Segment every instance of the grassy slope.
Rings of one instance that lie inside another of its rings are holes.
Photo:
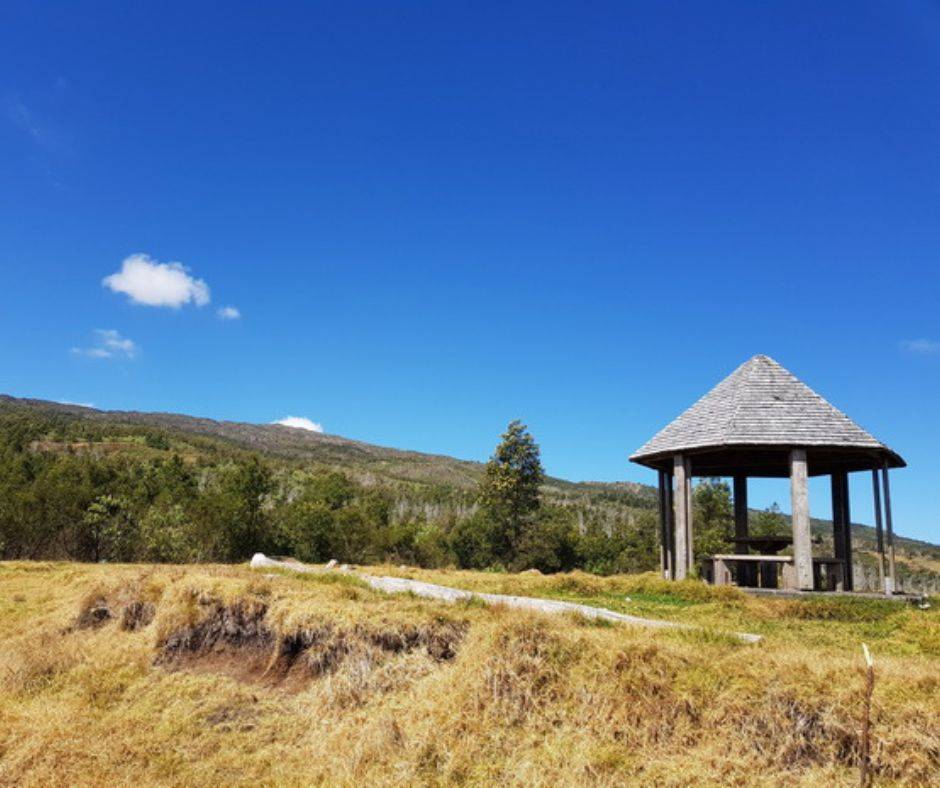
[[[857,735],[862,683],[860,641],[870,643],[877,663],[873,756],[880,779],[926,785],[940,773],[940,614],[902,605],[861,600],[769,601],[695,583],[666,584],[652,576],[599,578],[578,573],[556,576],[410,571],[400,573],[466,588],[559,597],[705,625],[705,632],[653,632],[515,612],[377,594],[348,577],[265,576],[237,567],[159,567],[0,563],[0,783],[42,785],[119,783],[217,785],[279,782],[284,784],[595,783],[847,783],[856,780]],[[278,639],[258,648],[248,635],[259,622],[279,634],[330,632],[328,639],[301,653],[288,674],[277,672]],[[394,650],[411,636],[441,631],[462,633],[452,659],[434,659],[430,646]],[[230,642],[199,650],[195,631],[220,610],[230,610]],[[120,612],[135,601],[155,604],[155,619],[134,632],[121,629]],[[74,628],[81,610],[98,609],[102,598],[118,618],[95,628]],[[183,660],[155,665],[166,643],[194,644]],[[732,628],[764,633],[763,643],[746,646],[719,634]]]

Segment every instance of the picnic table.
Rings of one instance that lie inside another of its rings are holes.
[[[774,560],[752,562],[753,560],[737,562],[737,583],[742,586],[770,588],[777,587],[780,563]],[[735,554],[749,555],[752,547],[758,555],[775,556],[782,550],[792,545],[792,535],[768,534],[737,537],[734,539],[735,545]]]
[[[734,541],[740,551],[742,545],[746,548],[753,547],[759,554],[775,554],[789,546],[793,543],[792,535],[760,535],[756,536],[735,537]]]

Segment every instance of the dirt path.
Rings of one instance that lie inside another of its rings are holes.
[[[661,620],[644,618],[572,602],[539,598],[472,592],[465,590],[414,580],[385,576],[377,576],[357,572],[353,573],[373,588],[386,593],[412,593],[420,597],[452,602],[476,598],[490,605],[498,605],[550,614],[573,613],[592,619],[599,619],[647,628],[696,630],[702,628],[691,625]],[[333,571],[349,571],[330,568],[323,569],[292,561],[280,561],[272,559],[260,553],[256,553],[249,564],[253,569],[276,568],[305,573],[319,573]],[[762,639],[761,635],[733,632],[732,636],[749,643],[756,643]]]

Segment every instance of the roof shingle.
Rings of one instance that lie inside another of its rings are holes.
[[[903,466],[903,460],[771,358],[757,354],[742,365],[634,453],[630,459],[637,462],[650,457],[698,449],[744,446],[835,447],[882,450],[892,454]]]

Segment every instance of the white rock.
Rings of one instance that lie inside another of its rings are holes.
[[[255,553],[250,562],[250,567],[254,569],[278,567],[280,563],[274,560],[270,559],[262,553]]]

